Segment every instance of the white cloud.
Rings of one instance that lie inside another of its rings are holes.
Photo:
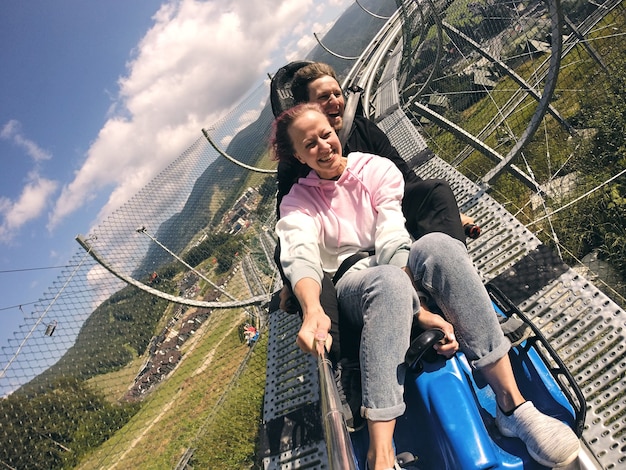
[[[58,182],[41,177],[37,172],[32,172],[29,176],[29,180],[22,190],[21,194],[17,200],[13,201],[5,197],[0,197],[0,242],[6,243],[10,241],[21,227],[28,222],[39,217],[46,209],[48,201],[58,187]]]
[[[36,163],[44,160],[48,160],[53,156],[48,152],[41,148],[33,141],[24,137],[21,131],[21,124],[15,120],[9,120],[4,126],[0,132],[0,138],[11,141],[16,145],[22,148]]]
[[[91,308],[94,310],[103,302],[111,296],[120,285],[115,285],[110,282],[103,282],[103,280],[110,280],[111,274],[99,264],[96,264],[88,271],[86,276],[90,289]]]
[[[0,198],[0,243],[8,243],[12,241],[22,226],[44,214],[49,200],[58,188],[58,182],[42,177],[39,172],[40,162],[51,159],[53,155],[39,147],[36,143],[24,136],[20,122],[16,120],[9,120],[0,131],[0,139],[10,141],[25,151],[27,155],[35,161],[35,167],[27,176],[26,182],[19,195],[15,200],[2,196]]]
[[[70,183],[64,186],[49,219],[48,228],[53,228],[105,188],[114,188],[108,201],[98,217],[104,217],[131,197],[201,135],[201,129],[217,121],[253,86],[288,60],[287,55],[303,34],[312,37],[314,20],[321,20],[314,11],[322,3],[311,0],[234,0],[227,2],[187,0],[172,1],[162,6],[154,16],[154,24],[137,46],[127,66],[127,74],[119,79],[119,96],[111,108],[111,114],[88,151],[84,163]],[[350,2],[346,0],[328,0],[326,21],[336,18]],[[279,57],[280,63],[272,63],[270,57]]]

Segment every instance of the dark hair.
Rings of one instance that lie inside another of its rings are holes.
[[[270,146],[274,159],[283,162],[292,160],[300,164],[295,158],[294,154],[295,152],[291,138],[287,132],[295,120],[308,111],[317,111],[327,119],[327,117],[318,103],[302,103],[283,112],[274,120],[270,137]]]
[[[296,104],[301,103],[309,102],[309,96],[308,85],[313,81],[324,76],[329,76],[335,79],[339,83],[337,76],[333,68],[327,64],[320,62],[315,62],[298,69],[294,75],[291,86],[291,90]]]

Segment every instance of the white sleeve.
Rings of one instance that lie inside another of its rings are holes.
[[[318,237],[320,229],[314,218],[300,211],[290,211],[278,221],[275,229],[280,241],[280,261],[286,276],[293,286],[301,279],[305,277],[312,278],[318,281],[321,286],[324,273],[322,268]]]

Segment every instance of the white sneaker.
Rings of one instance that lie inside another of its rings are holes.
[[[523,441],[531,457],[539,463],[550,468],[567,465],[576,459],[580,450],[579,440],[573,431],[565,424],[559,420],[541,413],[534,406],[532,402],[528,401],[518,407],[511,416],[506,416],[497,406],[496,424],[501,433],[508,437],[517,437]]]

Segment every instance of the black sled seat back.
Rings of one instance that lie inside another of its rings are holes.
[[[273,114],[276,117],[286,110],[296,105],[291,88],[291,84],[295,74],[299,69],[314,62],[304,60],[302,61],[293,61],[280,68],[271,79],[270,88],[270,101]],[[338,134],[340,141],[344,144],[348,136],[347,134],[351,127],[355,115],[363,115],[363,107],[361,101],[361,93],[363,90],[357,86],[350,86],[343,90],[346,102],[343,115],[344,125],[342,129]]]
[[[271,79],[270,88],[270,100],[272,111],[275,117],[279,115],[284,111],[292,107],[296,104],[291,90],[291,83],[296,72],[302,67],[312,63],[311,61],[293,61],[279,69]]]

